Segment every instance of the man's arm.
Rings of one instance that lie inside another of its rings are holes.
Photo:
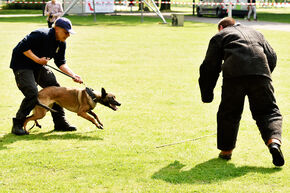
[[[268,64],[271,71],[272,73],[274,69],[275,69],[277,60],[277,56],[274,50],[266,40],[264,40],[264,52],[267,58]]]
[[[61,17],[63,13],[63,9],[61,4],[59,3],[58,2],[59,7],[58,8],[58,12],[54,14],[54,16]]]
[[[217,41],[213,38],[212,38],[209,44],[205,59],[204,60],[200,67],[200,71],[199,84],[201,93],[202,101],[205,103],[209,103],[213,101],[214,95],[213,91],[216,85],[217,79],[218,81],[219,73],[221,72],[222,56],[222,50],[219,46],[218,41]]]
[[[40,58],[34,54],[31,50],[26,50],[28,51],[23,52],[24,55],[32,60],[36,63],[43,65],[46,65],[49,60],[50,59],[48,59],[45,57]]]
[[[49,16],[50,14],[49,10],[48,9],[48,5],[49,7],[48,3],[46,3],[45,10],[45,16]]]
[[[59,66],[59,69],[63,72],[75,78],[73,79],[74,81],[79,83],[83,83],[83,82],[80,76],[79,76],[72,71],[67,64],[62,64],[64,65]]]

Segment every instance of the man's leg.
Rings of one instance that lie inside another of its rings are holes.
[[[12,133],[16,134],[17,135],[22,135],[27,134],[23,129],[23,124],[27,116],[35,106],[37,104],[38,98],[37,100],[38,92],[38,91],[33,72],[32,70],[19,70],[14,72],[16,82],[18,87],[21,91],[25,97],[22,102],[18,111],[15,118],[13,118],[13,122]]]
[[[256,10],[256,6],[253,6],[253,17],[255,21],[257,21]]]
[[[250,107],[252,114],[254,120],[255,120],[265,144],[269,147],[270,152],[273,157],[273,161],[274,165],[279,166],[284,165],[284,158],[282,152],[280,148],[281,144],[282,124],[282,116],[276,103],[274,95],[274,90],[272,85],[271,80],[265,77],[261,77],[257,76],[258,77],[253,77],[249,85],[249,95],[248,93],[249,99]]]
[[[228,159],[230,159],[231,153],[234,148],[235,148],[236,142],[239,126],[239,124],[243,110],[244,102],[245,95],[243,87],[240,79],[237,78],[233,79],[224,79],[222,89],[222,97],[221,101],[217,115],[217,143],[218,149],[222,150],[220,157],[226,159],[222,156],[228,154]]]
[[[47,21],[48,25],[48,28],[52,28],[53,22]]]
[[[54,104],[52,108],[58,112],[51,112],[51,113],[53,120],[55,127],[54,125],[54,130],[57,131],[75,131],[77,130],[76,127],[72,126],[66,121],[65,117],[65,113],[62,107],[55,103]],[[40,86],[44,88],[50,86],[60,86],[56,79],[55,75],[48,69],[44,67],[42,67],[37,73],[37,80],[36,80]]]
[[[248,15],[247,19],[248,19],[249,22],[250,20],[250,19],[252,12],[252,8],[253,7],[249,6]]]

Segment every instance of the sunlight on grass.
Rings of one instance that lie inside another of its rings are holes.
[[[67,42],[67,62],[76,73],[83,77],[86,85],[98,91],[103,87],[109,92],[113,92],[122,104],[117,113],[98,104],[94,110],[104,124],[104,131],[96,129],[94,125],[72,113],[66,111],[68,120],[79,128],[77,132],[61,133],[52,132],[53,124],[50,115],[39,121],[43,129],[34,128],[29,136],[15,136],[10,133],[12,118],[15,114],[23,97],[15,84],[13,72],[8,68],[13,47],[28,33],[36,28],[47,27],[44,17],[25,18],[11,19],[0,19],[0,35],[1,39],[0,56],[1,92],[0,113],[1,117],[0,128],[0,192],[208,192],[270,192],[289,192],[289,167],[287,163],[289,159],[289,119],[290,119],[288,70],[290,62],[289,54],[290,34],[285,32],[263,30],[264,34],[278,54],[278,65],[272,76],[278,104],[284,117],[283,150],[287,164],[281,169],[274,168],[271,162],[271,157],[260,136],[247,104],[242,118],[238,142],[231,161],[227,162],[217,159],[216,137],[212,136],[195,141],[158,149],[157,145],[166,144],[216,133],[216,112],[219,104],[221,80],[215,90],[215,98],[212,104],[202,104],[197,80],[199,67],[205,55],[209,39],[216,33],[216,25],[210,24],[185,22],[185,27],[174,27],[157,24],[161,21],[156,18],[146,18],[142,25],[139,17],[125,17],[99,16],[94,24],[92,16],[85,17],[71,16],[73,27],[77,34],[71,36]],[[68,78],[54,71],[61,86],[84,88]]]

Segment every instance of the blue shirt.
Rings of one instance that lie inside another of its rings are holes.
[[[56,41],[55,30],[54,28],[42,28],[44,29],[39,29],[32,32],[19,42],[17,46],[13,50],[10,66],[13,70],[26,69],[32,69],[34,70],[40,68],[42,65],[34,62],[34,61],[24,55],[23,52],[30,50],[37,56],[40,58],[42,57],[53,58],[55,63],[58,67],[66,63],[65,56],[66,42]]]

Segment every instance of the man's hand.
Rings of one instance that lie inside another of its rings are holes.
[[[78,83],[82,84],[83,82],[80,76],[79,76],[75,74],[73,77],[75,78],[73,80]]]
[[[78,83],[82,84],[83,82],[83,81],[80,76],[79,76],[72,71],[67,64],[64,64],[60,66],[59,69],[66,74],[71,75],[69,76],[73,77],[73,80]]]
[[[50,59],[51,58],[42,57],[41,59],[40,57],[37,63],[42,65],[46,65]]]

